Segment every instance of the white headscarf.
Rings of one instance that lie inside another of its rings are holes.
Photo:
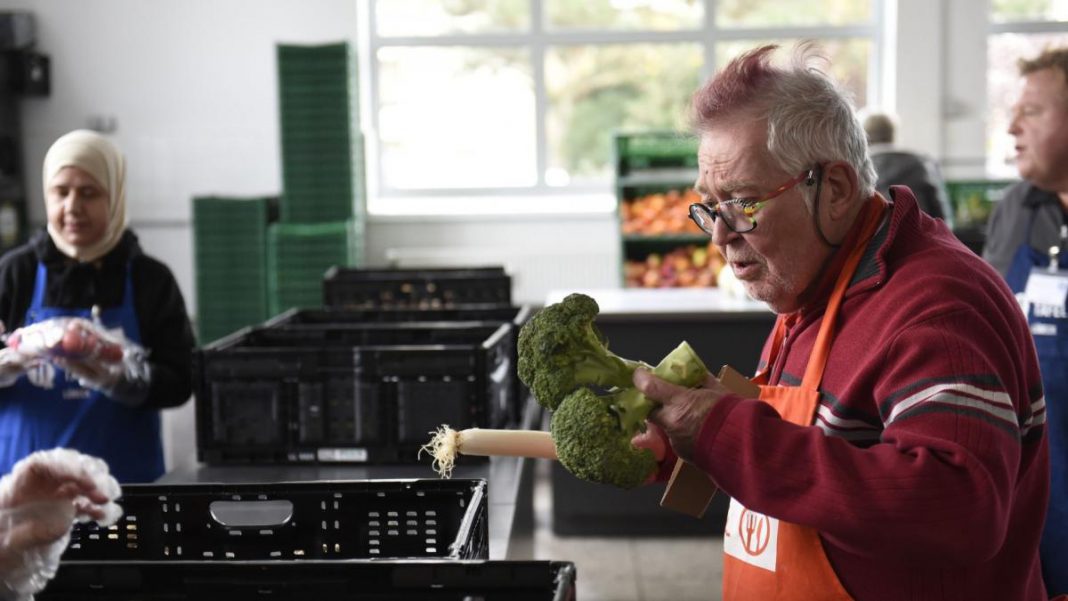
[[[84,247],[71,245],[49,224],[47,230],[56,247],[64,254],[81,262],[91,262],[105,255],[117,245],[127,225],[125,206],[125,159],[116,146],[98,133],[88,130],[75,130],[57,139],[46,153],[43,164],[43,182],[46,201],[50,181],[63,167],[77,167],[89,174],[100,184],[106,188],[108,193],[108,225],[103,237],[92,245]]]

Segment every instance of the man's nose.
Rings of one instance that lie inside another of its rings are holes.
[[[1013,111],[1010,117],[1009,126],[1007,132],[1014,136],[1021,134],[1021,129],[1019,125],[1019,115],[1018,111]]]
[[[731,242],[741,236],[728,227],[724,219],[720,216],[713,224],[713,231],[711,237],[712,242],[719,247],[724,248]]]

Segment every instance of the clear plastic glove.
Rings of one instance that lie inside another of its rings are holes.
[[[140,405],[147,396],[151,373],[149,365],[143,356],[131,357],[124,359],[123,363],[111,364],[88,360],[75,360],[59,358],[53,359],[53,363],[75,378],[82,387],[102,392],[110,398],[125,405],[133,407]]]
[[[9,348],[0,348],[0,387],[5,387],[13,385],[17,379],[29,369],[33,364],[35,360]]]
[[[54,576],[61,555],[67,545],[73,520],[86,521],[96,520],[102,526],[112,525],[122,514],[121,508],[113,501],[121,495],[121,489],[102,460],[66,448],[37,452],[16,463],[11,472],[0,480],[0,592],[20,601],[30,600]]]
[[[146,399],[151,371],[148,364],[146,351],[139,345],[125,338],[121,330],[108,330],[99,321],[76,317],[57,317],[17,329],[7,339],[8,350],[16,350],[20,355],[39,361],[50,361],[76,379],[82,387],[103,392],[111,398],[129,406],[137,406]]]

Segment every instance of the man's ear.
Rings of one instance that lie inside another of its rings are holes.
[[[851,222],[856,206],[855,201],[859,186],[857,174],[849,164],[842,161],[834,161],[824,165],[822,198],[820,200],[821,207],[826,207],[827,214],[832,224],[847,219]]]

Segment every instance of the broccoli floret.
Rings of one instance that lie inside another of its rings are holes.
[[[529,387],[538,403],[547,408],[555,409],[568,394],[580,387],[598,386],[606,389],[616,387],[623,388],[632,386],[633,371],[642,363],[621,358],[608,351],[604,338],[593,322],[600,309],[595,300],[583,294],[571,294],[562,301],[542,309],[521,329],[519,339],[518,376]]]
[[[580,388],[564,398],[552,415],[551,431],[559,461],[570,473],[583,480],[614,485],[623,488],[632,488],[641,485],[657,467],[653,453],[647,449],[639,449],[631,445],[630,436],[623,431],[611,406],[621,396],[641,396],[634,388],[626,389],[600,397],[588,388]]]

